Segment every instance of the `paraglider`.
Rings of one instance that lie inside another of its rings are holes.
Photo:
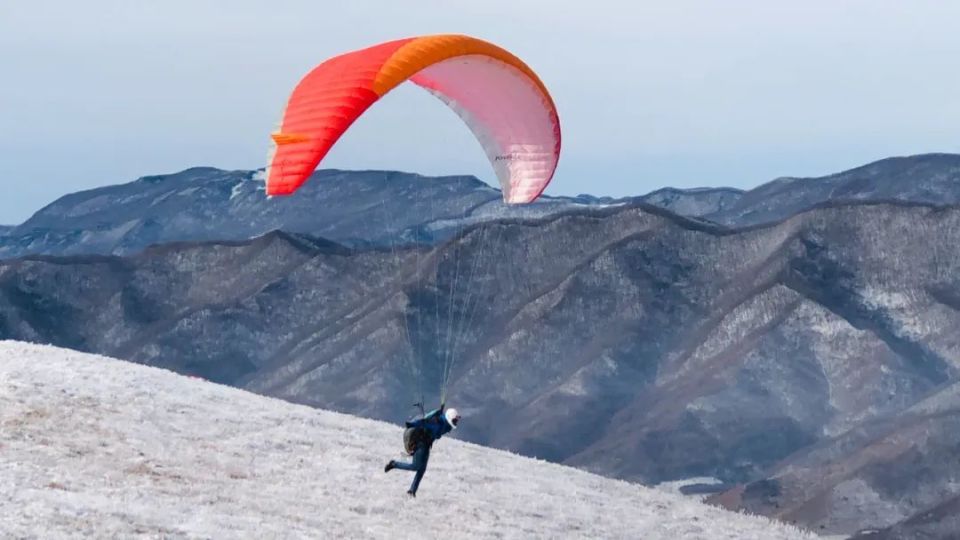
[[[536,74],[518,58],[496,45],[464,35],[434,35],[391,41],[331,58],[310,71],[294,89],[286,105],[279,131],[272,135],[275,146],[268,165],[266,189],[270,196],[292,194],[305,182],[340,137],[369,107],[395,87],[408,80],[432,93],[457,113],[479,141],[496,173],[506,203],[519,204],[532,202],[542,193],[552,178],[558,163],[561,141],[559,120],[553,100]]]
[[[433,35],[396,40],[336,56],[316,66],[299,83],[288,98],[279,130],[271,135],[273,142],[266,177],[267,196],[287,196],[295,193],[307,180],[342,135],[373,103],[407,80],[431,92],[460,116],[480,143],[496,175],[506,204],[528,204],[538,199],[553,177],[560,156],[561,134],[558,115],[553,100],[539,77],[516,56],[493,44],[464,35]],[[469,283],[480,267],[472,264],[457,324],[453,324],[455,298],[460,264],[455,250],[456,268],[450,291],[450,307],[447,311],[447,345],[443,349],[440,408],[407,423],[405,446],[412,463],[389,461],[385,468],[386,473],[395,468],[416,472],[409,494],[415,496],[426,469],[432,443],[457,427],[460,417],[456,410],[443,408],[456,350],[456,335],[473,320],[469,313],[478,306]],[[441,335],[438,328],[436,354],[440,354]],[[409,323],[405,330],[413,352]],[[418,254],[416,276],[422,276]]]

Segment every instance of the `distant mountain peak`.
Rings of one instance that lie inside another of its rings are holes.
[[[831,175],[819,177],[781,177],[746,192],[735,203],[724,209],[703,217],[729,225],[749,225],[779,221],[805,209],[834,201],[868,200],[917,202],[939,205],[960,203],[960,154],[923,154],[919,155],[887,158]]]

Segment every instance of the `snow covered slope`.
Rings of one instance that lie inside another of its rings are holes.
[[[396,426],[291,404],[157,369],[63,349],[3,341],[0,350],[0,537],[124,536],[230,538],[518,538],[551,537],[763,539],[815,537],[760,518],[731,513],[674,495],[457,441],[440,441],[417,499],[408,499],[404,493],[411,476],[400,471],[383,474],[383,462],[398,455],[401,431]]]

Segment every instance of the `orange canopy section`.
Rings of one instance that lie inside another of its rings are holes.
[[[408,80],[430,91],[454,110],[468,125],[484,149],[498,177],[506,203],[528,203],[536,199],[550,182],[557,165],[560,149],[560,126],[555,106],[543,83],[529,67],[509,52],[488,42],[462,35],[436,35],[396,40],[331,58],[310,71],[295,88],[287,103],[279,132],[271,135],[275,144],[267,172],[267,195],[289,195],[305,182],[338,139],[361,114],[381,97],[400,84]]]

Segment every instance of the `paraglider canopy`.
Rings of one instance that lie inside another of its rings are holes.
[[[559,157],[561,139],[559,121],[553,101],[542,82],[528,66],[509,52],[488,42],[462,35],[434,35],[391,41],[331,58],[310,71],[294,89],[286,106],[279,131],[271,135],[275,144],[268,166],[266,190],[268,195],[289,195],[305,182],[338,139],[363,112],[392,89],[408,80],[428,90],[454,110],[469,127],[482,146],[496,173],[506,203],[530,203],[541,194],[553,176]]]

